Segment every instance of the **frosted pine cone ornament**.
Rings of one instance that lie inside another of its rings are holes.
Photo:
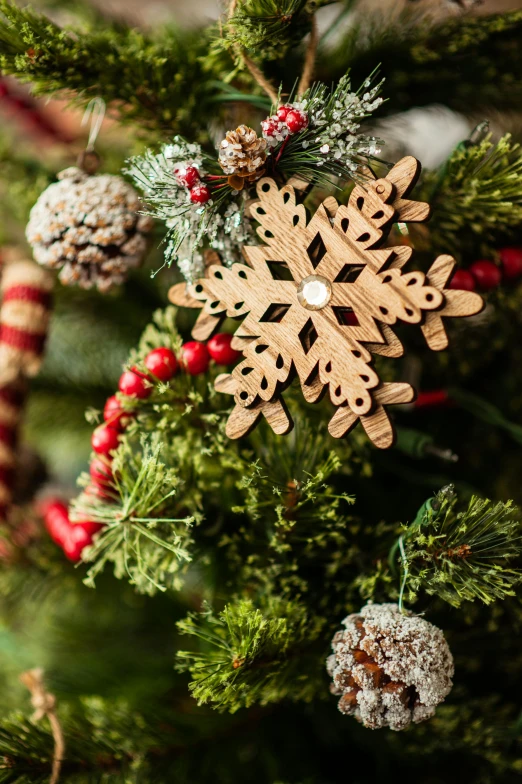
[[[437,705],[443,701],[451,690],[454,671],[453,658],[441,630],[422,618],[409,613],[403,614],[395,604],[368,604],[358,613],[347,616],[343,622],[345,629],[337,632],[332,641],[333,654],[327,659],[327,669],[333,680],[331,688],[333,694],[340,696],[338,707],[342,713],[353,716],[365,726],[372,729],[387,727],[393,730],[402,730],[412,722],[419,723],[433,716]]]
[[[225,174],[229,175],[228,180],[229,185],[236,190],[242,190],[245,183],[254,182],[263,175],[267,155],[266,151],[267,143],[265,139],[259,138],[254,130],[246,125],[241,125],[234,131],[229,131],[220,144],[219,151],[219,163]]]
[[[61,172],[56,183],[51,184],[42,194],[32,209],[26,232],[27,239],[32,247],[35,260],[46,267],[61,270],[59,277],[64,285],[76,284],[85,289],[96,287],[101,293],[125,281],[129,269],[139,266],[145,254],[147,246],[146,234],[152,229],[152,218],[138,214],[142,206],[135,189],[119,176],[107,174],[90,175],[80,168],[72,167]]]

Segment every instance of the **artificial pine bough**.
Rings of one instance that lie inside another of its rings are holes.
[[[189,33],[169,24],[141,33],[80,3],[53,2],[53,17],[0,0],[0,69],[43,95],[101,107],[130,129],[124,139],[101,134],[99,156],[93,149],[96,121],[81,157],[64,130],[49,156],[38,134],[52,122],[34,122],[23,144],[8,123],[0,131],[0,240],[20,245],[26,229],[37,263],[59,271],[48,358],[28,394],[26,432],[45,460],[15,444],[21,410],[12,395],[1,396],[0,481],[5,522],[0,545],[0,680],[4,713],[0,720],[0,782],[251,782],[301,784],[380,780],[391,771],[445,783],[515,781],[522,768],[522,732],[519,719],[522,550],[520,498],[522,156],[516,134],[489,137],[484,123],[447,153],[438,169],[423,172],[409,153],[398,162],[377,129],[382,116],[435,101],[468,113],[518,106],[522,76],[519,40],[522,12],[475,16],[444,3],[408,4],[392,13],[360,1],[232,0],[219,22]],[[6,269],[2,281],[0,373],[13,385],[13,355],[28,377],[48,320],[47,271],[43,295]],[[67,486],[79,472],[79,492],[73,500]],[[185,306],[200,308],[197,321]]]

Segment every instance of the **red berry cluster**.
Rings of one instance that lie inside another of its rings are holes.
[[[178,165],[174,171],[177,181],[182,185],[187,188],[189,192],[190,200],[194,203],[203,205],[208,202],[211,197],[211,193],[209,189],[201,180],[197,167],[190,165]]]
[[[148,372],[143,372],[135,367],[122,373],[118,387],[120,393],[128,398],[146,399],[153,393],[154,383],[171,381],[180,367],[190,375],[196,376],[206,372],[212,358],[217,364],[228,365],[238,360],[240,354],[231,347],[232,335],[220,333],[210,339],[207,344],[195,341],[190,341],[182,345],[179,360],[172,350],[165,347],[160,347],[153,350],[145,357],[144,364]],[[126,410],[116,396],[113,395],[107,399],[103,413],[104,423],[95,429],[91,439],[92,448],[99,456],[92,461],[90,468],[92,483],[85,491],[106,498],[113,478],[110,465],[113,451],[117,448],[121,434],[127,427],[133,416],[132,411]]]
[[[502,280],[513,282],[522,276],[522,247],[506,247],[499,251],[501,267],[489,260],[479,260],[472,263],[468,269],[461,269],[456,271],[450,283],[450,288],[471,291],[478,288],[484,291],[489,291],[499,286]]]
[[[84,548],[92,543],[94,534],[102,528],[103,524],[90,521],[71,522],[69,516],[67,505],[58,500],[51,499],[44,502],[41,506],[45,526],[53,541],[61,547],[68,559],[74,562],[81,560],[81,555]]]
[[[289,136],[297,133],[305,129],[308,125],[308,115],[300,108],[291,104],[286,104],[281,106],[277,109],[276,114],[265,119],[261,124],[263,135],[269,145],[274,146],[283,141]]]

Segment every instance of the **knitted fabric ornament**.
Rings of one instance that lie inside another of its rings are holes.
[[[51,312],[51,293],[53,285],[52,276],[32,261],[24,260],[15,260],[4,265],[1,282],[0,335],[0,384],[4,385],[21,376],[30,377],[37,375],[41,365]]]
[[[340,696],[338,707],[342,713],[353,716],[365,726],[372,729],[387,727],[393,730],[402,730],[412,722],[419,723],[434,715],[436,706],[444,700],[451,690],[454,671],[453,658],[441,630],[420,617],[410,613],[402,614],[396,604],[368,604],[357,614],[351,614],[342,622],[346,629],[336,632],[332,642],[333,653],[327,660],[327,669],[333,680],[331,692]]]
[[[25,236],[32,247],[36,261],[46,267],[61,269],[59,277],[64,285],[76,284],[85,289],[96,287],[102,292],[124,281],[129,269],[140,265],[147,247],[145,235],[152,229],[152,218],[137,214],[141,207],[139,198],[134,189],[119,176],[106,174],[92,175],[77,167],[71,167],[61,172],[56,183],[51,184],[42,194],[32,209]]]
[[[236,190],[242,190],[246,182],[253,182],[261,177],[264,172],[264,165],[267,157],[266,152],[267,143],[265,139],[259,138],[254,130],[244,125],[240,125],[236,130],[227,132],[225,139],[221,141],[219,149],[219,162],[225,174],[229,175],[228,180],[229,185]]]

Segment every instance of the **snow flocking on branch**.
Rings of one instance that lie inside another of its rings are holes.
[[[218,211],[219,204],[212,199],[204,205],[193,203],[190,198],[190,192],[178,179],[180,170],[195,166],[202,181],[208,173],[205,163],[207,159],[198,143],[190,143],[179,137],[175,137],[173,143],[163,145],[158,154],[148,150],[142,155],[130,158],[126,171],[143,193],[151,214],[164,221],[168,229],[166,240],[165,263],[170,266],[175,260],[186,281],[192,281],[204,272],[204,261],[201,249],[205,239],[213,249],[220,252],[225,264],[230,265],[239,259],[239,247],[254,237],[250,221],[244,214],[243,203],[231,202],[222,211]]]

